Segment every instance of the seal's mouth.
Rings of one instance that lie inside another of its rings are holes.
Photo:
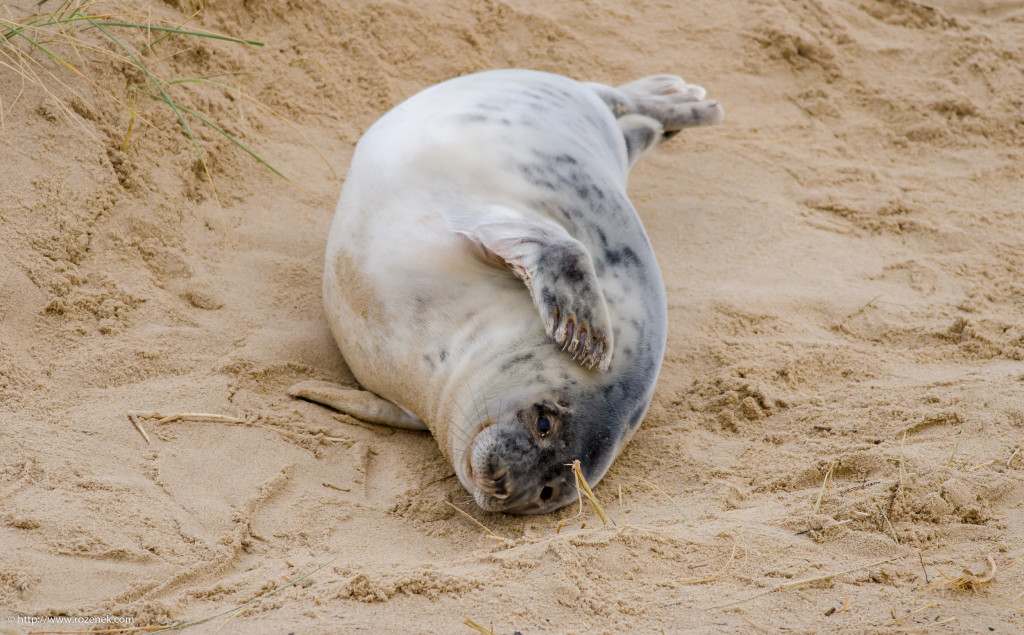
[[[466,446],[462,461],[465,472],[467,483],[476,485],[476,481],[472,465],[472,459],[477,442],[481,434],[488,428],[496,423],[496,418],[491,418],[483,421],[478,424],[471,430],[470,435],[471,440]]]

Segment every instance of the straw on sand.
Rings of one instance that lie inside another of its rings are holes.
[[[862,565],[857,566],[826,574],[780,584],[766,590],[743,599],[737,600],[715,607],[717,609],[725,608],[741,604],[772,593],[831,579],[843,575],[885,564],[904,557],[905,556],[896,556]]]
[[[575,477],[577,490],[581,493],[580,499],[585,495],[605,525],[616,523],[606,515],[597,499],[582,473],[580,460],[576,459],[571,465]]]
[[[838,464],[838,461],[833,461],[830,465],[827,471],[820,489],[812,513],[817,514],[828,486],[831,481],[832,475]]]
[[[460,514],[475,524],[487,533],[487,538],[501,542],[506,542],[509,540],[497,535],[488,528],[474,518],[469,514],[452,503],[448,501],[443,501],[448,505],[458,512]]]
[[[721,569],[716,573],[710,576],[702,578],[695,578],[676,580],[676,583],[684,585],[702,584],[716,581],[722,578],[727,574],[735,559],[740,543],[740,539],[733,535],[733,545],[731,553],[728,559]]]
[[[682,518],[684,520],[688,520],[688,517],[682,509],[671,496],[660,487],[651,481],[644,479],[637,479],[640,481],[652,487],[668,499],[676,509]]]
[[[480,633],[484,635],[496,635],[493,631],[482,626],[467,617],[463,623],[463,624]]]
[[[894,617],[892,621],[886,624],[886,626],[894,626],[903,620],[930,608],[939,606],[939,602],[932,602],[898,617]]]
[[[993,581],[999,569],[997,567],[993,556],[990,553],[987,557],[987,562],[989,566],[989,570],[982,574],[975,574],[966,568],[963,568],[961,575],[954,577],[948,576],[936,567],[942,577],[933,581],[930,586],[934,588],[949,587],[960,590],[971,590],[977,588]],[[1018,563],[1014,562],[1003,569],[1005,570]]]
[[[143,437],[147,444],[148,445],[152,443],[148,434],[132,413],[127,414],[129,420],[140,433]]]
[[[150,411],[129,412],[126,416],[148,444],[152,444],[151,438],[138,419],[157,419],[156,424],[159,425],[181,420],[186,420],[204,422],[219,422],[236,424],[247,422],[243,419],[226,415],[205,413],[191,413],[185,412],[166,415]]]
[[[160,425],[176,421],[183,420],[202,422],[246,423],[244,419],[220,414],[198,413],[178,413],[166,416],[152,415],[159,419],[155,424]]]

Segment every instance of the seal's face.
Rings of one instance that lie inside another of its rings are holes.
[[[476,426],[456,464],[456,470],[461,482],[474,496],[476,503],[484,510],[523,514],[539,514],[554,511],[575,500],[578,494],[571,466],[574,460],[581,460],[585,477],[592,483],[601,478],[614,458],[621,444],[621,425],[606,413],[602,418],[579,412],[572,402],[563,397],[550,397],[527,401],[515,407],[507,407],[496,417],[487,419]],[[585,434],[579,429],[584,426],[592,430],[605,428],[620,432],[609,434]]]

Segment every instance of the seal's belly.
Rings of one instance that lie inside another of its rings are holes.
[[[430,422],[429,397],[441,389],[442,378],[450,375],[450,365],[466,358],[469,350],[498,349],[511,338],[520,337],[526,329],[544,335],[534,306],[520,281],[463,256],[459,244],[430,232],[430,224],[419,224],[416,231],[393,233],[385,245],[370,242],[332,245],[327,255],[324,295],[330,325],[347,363],[363,386]]]

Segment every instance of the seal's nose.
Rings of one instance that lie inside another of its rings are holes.
[[[478,475],[477,482],[477,487],[494,498],[505,499],[509,497],[508,486],[508,468],[497,468],[492,465],[488,465],[488,469],[486,473]]]

